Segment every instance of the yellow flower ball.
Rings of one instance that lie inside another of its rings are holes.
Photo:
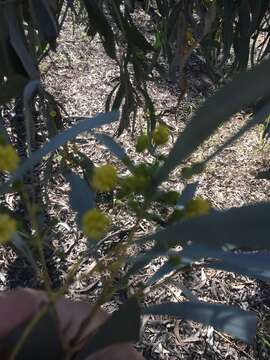
[[[203,199],[198,197],[198,198],[193,199],[187,203],[185,210],[185,218],[192,218],[198,216],[204,215],[208,213],[211,209],[209,202]]]
[[[212,4],[213,6],[213,4],[215,0],[203,0],[204,5],[208,7],[210,7]]]
[[[92,185],[95,190],[103,192],[109,191],[113,189],[116,186],[117,182],[117,172],[115,168],[111,165],[107,164],[102,166],[101,167],[95,168],[92,180]]]
[[[0,244],[4,244],[8,242],[16,232],[16,221],[13,219],[7,214],[0,214]]]
[[[148,149],[149,143],[147,134],[143,134],[141,135],[137,138],[136,147],[136,151],[139,153],[143,152]]]
[[[195,40],[193,36],[192,31],[190,29],[186,32],[186,37],[187,43],[190,47],[191,46],[195,43]]]
[[[19,163],[19,157],[15,149],[10,145],[0,145],[0,170],[3,171],[9,171],[9,172],[13,171],[18,167]]]
[[[169,138],[169,130],[167,126],[160,124],[155,130],[153,134],[153,142],[157,145],[164,145],[168,142]]]
[[[57,116],[57,112],[55,110],[51,110],[53,111],[50,111],[49,115],[54,118],[55,117]]]
[[[82,229],[86,236],[93,240],[98,240],[104,236],[107,232],[109,230],[110,224],[110,219],[104,214],[100,211],[96,209],[91,209],[85,213],[82,219]]]

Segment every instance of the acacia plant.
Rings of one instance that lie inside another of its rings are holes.
[[[256,318],[254,314],[228,305],[201,302],[190,293],[186,292],[187,301],[180,303],[162,303],[144,307],[143,300],[145,294],[168,281],[174,273],[191,270],[195,262],[204,258],[204,266],[244,275],[263,280],[269,280],[269,226],[270,203],[261,203],[218,212],[205,201],[194,197],[196,183],[189,183],[181,194],[169,190],[163,192],[161,185],[176,167],[182,166],[182,179],[191,179],[194,174],[200,173],[211,159],[245,132],[268,118],[270,107],[270,84],[267,76],[270,72],[270,60],[263,61],[270,49],[268,33],[259,44],[257,40],[269,27],[269,1],[223,1],[167,0],[145,1],[145,11],[150,12],[156,29],[154,41],[145,38],[135,24],[132,1],[93,1],[19,0],[0,2],[0,78],[1,132],[0,155],[1,185],[0,241],[2,246],[12,246],[23,254],[42,280],[49,297],[49,305],[44,306],[35,318],[20,328],[12,339],[12,359],[31,350],[32,343],[50,359],[55,349],[60,349],[62,358],[75,356],[76,348],[62,343],[55,321],[54,303],[68,288],[81,264],[83,257],[68,271],[66,284],[53,294],[46,265],[44,249],[46,241],[46,221],[40,215],[43,205],[39,189],[50,186],[53,154],[59,153],[61,158],[56,172],[70,184],[70,206],[76,214],[78,227],[88,239],[88,249],[84,256],[93,256],[96,262],[91,271],[102,280],[102,291],[98,301],[99,305],[106,303],[119,288],[114,284],[115,276],[125,263],[129,268],[118,286],[127,289],[129,300],[104,325],[85,346],[78,358],[82,358],[111,343],[138,341],[140,316],[145,314],[168,315],[200,322],[215,327],[249,343],[253,341],[256,333]],[[119,78],[106,103],[106,112],[93,118],[81,118],[68,128],[61,117],[61,106],[46,90],[40,80],[39,62],[51,51],[55,51],[57,38],[69,11],[73,14],[75,23],[86,16],[89,21],[87,25],[89,36],[100,35],[105,51],[119,66]],[[147,83],[155,69],[162,74],[168,70],[170,77],[180,80],[180,85],[185,92],[184,66],[194,50],[203,57],[213,76],[219,81],[229,82],[201,105],[180,135],[166,158],[159,154],[159,148],[168,141],[169,129],[159,119],[147,90]],[[98,209],[97,192],[106,192],[116,188],[117,195],[127,202],[137,221],[127,237],[101,261],[97,254],[103,238],[110,229],[110,218]],[[120,133],[130,126],[130,118],[136,124],[136,108],[142,105],[147,115],[147,132],[138,137],[135,149],[140,152],[149,151],[154,155],[151,163],[135,164],[115,140],[94,130],[107,123],[118,122]],[[255,113],[237,133],[201,162],[183,168],[184,160],[195,152],[197,148],[235,113],[256,103]],[[84,132],[89,132],[105,145],[128,168],[129,176],[118,176],[116,169],[109,164],[97,168],[74,144],[75,137]],[[163,257],[166,261],[145,284],[135,286],[135,293],[129,294],[129,285],[134,275],[157,257]],[[134,235],[140,222],[144,218],[159,224],[156,232],[138,239]],[[5,202],[5,195],[16,192],[25,211],[20,219]],[[128,253],[130,246],[146,244],[150,245],[147,252],[130,259]],[[13,108],[22,110],[22,117],[16,119],[15,124],[8,122]],[[154,214],[153,206],[167,209],[167,216]],[[53,346],[48,347],[43,337],[52,335]],[[37,130],[42,131],[46,140],[41,143],[37,136]],[[237,74],[232,81],[227,81],[234,70]],[[240,253],[232,250],[242,248]]]

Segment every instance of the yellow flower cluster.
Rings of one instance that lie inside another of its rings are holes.
[[[212,5],[214,5],[212,4],[216,1],[214,0],[203,0],[204,5],[208,7],[210,7]]]
[[[87,235],[90,239],[94,240],[98,240],[102,238],[106,233],[109,229],[110,225],[110,219],[100,211],[96,209],[91,209],[84,214],[82,221],[82,229],[86,236]]]
[[[0,171],[9,171],[9,172],[13,171],[18,167],[19,161],[19,157],[15,149],[10,145],[0,145]]]
[[[144,134],[140,135],[137,139],[136,146],[136,150],[138,153],[143,152],[146,150],[147,150],[148,146],[149,146],[149,142],[147,134]]]
[[[13,219],[7,214],[0,214],[0,244],[4,244],[10,240],[15,233],[16,231],[16,221]]]
[[[107,164],[100,167],[95,168],[92,180],[92,185],[95,190],[103,192],[109,191],[113,189],[117,184],[117,173],[116,169],[111,165]]]
[[[167,126],[162,124],[158,126],[157,127],[153,134],[153,142],[157,145],[164,145],[168,142],[169,138],[169,131]]]
[[[147,164],[140,164],[134,168],[133,173],[132,175],[126,177],[120,181],[121,187],[120,193],[122,196],[126,196],[132,193],[144,193],[148,190],[149,184],[153,175],[155,171],[155,166],[150,166]]]
[[[188,28],[186,35],[187,44],[190,46],[193,46],[195,42],[195,40],[193,36],[192,31],[189,29]]]
[[[198,197],[198,198],[193,199],[187,203],[185,210],[185,218],[192,218],[198,216],[204,215],[208,213],[211,209],[209,202],[203,199]]]
[[[57,116],[57,114],[55,110],[51,110],[53,111],[50,111],[49,115],[53,118]]]

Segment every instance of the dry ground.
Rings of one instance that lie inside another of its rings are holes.
[[[270,288],[268,284],[232,274],[206,269],[202,267],[195,270],[187,276],[179,275],[175,277],[176,282],[180,280],[202,300],[236,305],[246,309],[253,309],[258,315],[259,321],[257,341],[252,348],[214,330],[192,322],[161,318],[150,318],[145,325],[142,339],[138,347],[148,359],[268,359],[270,354],[268,326],[270,318]],[[57,54],[53,54],[42,66],[47,89],[63,104],[69,116],[92,116],[103,111],[106,98],[112,87],[112,80],[118,73],[117,67],[104,53],[100,40],[96,37],[91,43],[80,28],[73,33],[72,28],[66,27],[60,40]],[[209,200],[214,207],[221,209],[240,206],[244,204],[270,200],[270,181],[256,178],[257,172],[269,165],[269,152],[260,144],[258,127],[248,133],[240,140],[225,150],[216,159],[211,162],[205,172],[196,178],[199,182],[197,194]],[[68,187],[61,179],[55,178],[50,185],[49,196],[51,203],[48,215],[57,219],[57,226],[50,236],[54,250],[53,265],[56,287],[61,282],[67,271],[85,249],[85,240],[78,230],[68,204]],[[0,290],[16,286],[38,286],[23,260],[17,258],[13,251],[0,252]],[[192,77],[188,96],[182,101],[175,115],[164,116],[163,120],[173,128],[170,145],[163,151],[167,152],[198,105],[204,98],[197,86],[201,76]],[[69,290],[69,297],[91,300],[95,299],[100,290],[100,284],[94,277],[86,277],[82,280],[82,275],[87,273],[93,260],[89,258],[78,271],[77,280]],[[238,129],[246,120],[248,114],[242,113],[236,115],[211,138],[188,162],[195,159],[200,160]],[[175,106],[178,95],[177,87],[164,80],[155,80],[149,86],[158,110]],[[102,145],[98,144],[92,136],[84,135],[80,147],[96,164],[113,163],[118,167],[120,174],[125,171],[119,163]],[[102,204],[114,219],[113,232],[130,227],[134,220],[122,204]],[[179,288],[169,285],[147,296],[146,302],[151,303],[166,301],[185,300]],[[141,155],[135,154],[132,134],[125,133],[117,139],[132,158],[138,162],[144,160]],[[181,191],[185,184],[180,179],[180,168],[174,172],[166,186]],[[142,281],[150,276],[159,265],[160,259],[150,265],[135,281]],[[105,306],[110,312],[121,303],[124,294],[119,294]],[[152,231],[151,226],[145,221],[140,224],[140,234]],[[117,233],[106,241],[108,247],[114,241],[121,241],[123,233]],[[112,135],[116,127],[110,126],[101,130]],[[138,123],[143,121],[142,116],[139,112]]]

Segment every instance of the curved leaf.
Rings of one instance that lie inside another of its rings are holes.
[[[39,30],[44,40],[50,44],[51,46],[55,47],[55,42],[58,35],[58,32],[56,23],[55,18],[47,1],[45,0],[40,1],[36,0],[31,0],[32,5],[35,16]]]
[[[11,2],[6,4],[4,10],[5,10],[6,20],[8,24],[10,40],[11,45],[17,54],[30,78],[35,79],[39,79],[39,73],[37,67],[34,63],[32,58],[26,46],[27,43],[25,37],[20,21],[22,24],[22,19],[18,13],[15,3]]]
[[[42,158],[58,149],[58,148],[74,138],[81,133],[87,131],[100,127],[103,125],[114,122],[118,119],[118,114],[119,113],[115,112],[97,115],[97,116],[93,118],[87,118],[75,125],[68,129],[63,131],[54,137],[47,143],[41,148],[32,154],[13,174],[8,181],[0,187],[0,193],[4,193],[13,182],[19,179],[30,169],[39,162]]]
[[[100,134],[94,133],[95,138],[100,142],[104,144],[113,155],[114,155],[120,160],[132,171],[133,168],[132,163],[128,156],[122,147],[118,144],[109,136],[105,134]]]
[[[35,271],[38,271],[37,266],[35,261],[31,250],[26,241],[21,238],[17,232],[12,238],[11,241],[12,244],[15,248],[29,263]]]
[[[153,305],[148,307],[144,310],[144,314],[149,315],[167,315],[186,320],[190,320],[202,323],[205,325],[210,325],[235,337],[248,343],[253,343],[256,332],[256,316],[252,312],[248,312],[236,307],[219,304],[209,304],[201,302],[197,302],[188,301],[190,302],[176,303],[165,303],[157,305]]]
[[[177,245],[185,246],[190,241],[200,244],[209,245],[215,247],[221,247],[227,244],[232,244],[244,248],[262,250],[270,250],[270,242],[269,240],[270,226],[269,216],[270,212],[270,203],[260,203],[262,204],[251,205],[238,208],[233,208],[225,211],[217,212],[176,223],[156,233],[137,240],[137,242],[142,243],[155,240],[156,244],[154,247],[155,251],[166,250]]]
[[[95,195],[94,195],[86,181],[84,180],[78,175],[72,172],[70,172],[64,175],[67,180],[70,184],[71,190],[69,194],[70,204],[72,208],[77,214],[77,222],[80,227],[81,224],[81,220],[84,213],[91,208],[95,207]]]
[[[90,26],[95,28],[93,29],[100,33],[103,44],[105,49],[107,53],[112,59],[116,59],[116,55],[115,42],[114,35],[112,30],[101,7],[99,6],[97,1],[89,0],[84,0],[84,2],[88,15],[90,22]]]
[[[233,114],[257,99],[270,93],[270,83],[265,75],[270,72],[270,60],[268,60],[259,65],[252,70],[240,75],[233,81],[218,91],[214,96],[210,97],[196,113],[178,138],[168,157],[153,182],[154,187],[161,183],[175,167],[183,162],[183,160],[193,153],[211,134]]]
[[[0,105],[3,105],[13,98],[14,98],[19,95],[27,83],[28,83],[29,79],[21,75],[17,74],[16,74],[15,75],[9,76],[6,82],[2,83],[0,86]]]
[[[194,197],[199,183],[197,182],[189,184],[184,188],[184,189],[181,194],[177,202],[177,206],[179,207],[183,207]]]

